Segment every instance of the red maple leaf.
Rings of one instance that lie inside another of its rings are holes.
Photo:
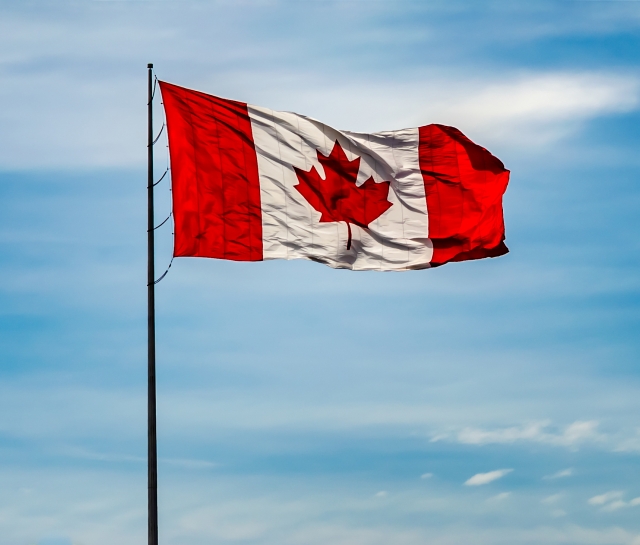
[[[351,246],[351,224],[365,228],[393,205],[387,199],[390,185],[389,181],[375,183],[371,176],[361,186],[355,186],[359,170],[360,156],[350,162],[337,139],[329,156],[325,156],[318,149],[317,157],[325,172],[325,179],[321,178],[314,166],[309,172],[294,167],[299,183],[295,188],[309,203],[317,211],[321,213],[320,222],[346,222],[348,229],[347,251]]]

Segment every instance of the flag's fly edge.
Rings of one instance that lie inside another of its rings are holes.
[[[510,174],[501,161],[484,148],[474,143],[457,129],[443,125],[432,124],[419,128],[419,161],[425,188],[429,221],[429,237],[433,244],[432,267],[449,262],[495,257],[506,254],[509,250],[504,243],[505,233],[502,204],[502,197],[506,190]]]

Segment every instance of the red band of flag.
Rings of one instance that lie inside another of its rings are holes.
[[[262,228],[259,179],[255,148],[246,104],[220,98],[160,82],[168,126],[172,175],[173,207],[175,226],[174,256],[206,257],[244,261],[262,261]]]
[[[434,247],[432,265],[439,265],[449,262],[500,256],[509,252],[504,242],[505,234],[502,205],[502,197],[507,187],[509,175],[502,162],[484,148],[472,142],[456,128],[440,125],[420,126],[419,155],[421,171],[424,181],[429,219],[429,235]]]

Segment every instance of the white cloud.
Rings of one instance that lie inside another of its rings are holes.
[[[489,498],[492,501],[502,501],[507,499],[511,496],[511,492],[503,492]]]
[[[556,503],[562,498],[562,494],[558,493],[559,494],[554,494],[546,497],[541,500],[541,503],[547,504],[551,504]]]
[[[568,477],[573,475],[573,468],[566,468],[568,469],[561,470],[556,472],[556,473],[543,477],[543,479],[547,480],[551,480]]]
[[[599,495],[593,497],[588,500],[589,505],[603,505],[608,502],[619,499],[623,496],[623,492],[619,491],[609,491],[609,492]]]
[[[623,492],[619,491],[611,491],[604,494],[592,497],[588,501],[589,504],[597,506],[602,506],[601,511],[612,512],[624,508],[640,505],[640,497],[635,498],[627,502],[622,500]]]
[[[220,465],[218,464],[207,460],[172,458],[160,458],[158,462],[176,466],[188,469],[198,470],[199,469],[211,469]]]
[[[625,501],[621,500],[617,500],[612,502],[611,502],[602,507],[603,512],[604,511],[611,512],[628,506],[628,505]]]
[[[379,498],[383,498],[387,496],[388,495],[387,491],[378,491],[374,496],[374,497]]]
[[[535,423],[520,427],[513,427],[494,430],[487,430],[471,428],[465,428],[458,433],[457,438],[460,443],[472,444],[507,443],[512,443],[521,440],[537,440],[543,433],[543,429],[548,425],[545,423]]]
[[[552,142],[572,132],[575,128],[572,124],[601,115],[631,111],[638,106],[640,91],[640,82],[638,78],[620,74],[606,73],[582,73],[556,72],[558,73],[529,74],[509,79],[498,84],[481,85],[473,91],[438,105],[443,116],[466,126],[480,129],[493,138],[508,142],[516,138],[517,142],[541,144]]]
[[[429,478],[433,477],[433,473],[425,473],[420,476],[421,479],[431,479]]]
[[[545,443],[560,446],[575,447],[582,443],[603,441],[604,436],[597,431],[598,421],[577,421],[567,426],[562,432],[555,432],[547,431],[550,426],[549,422],[541,422],[529,424],[519,427],[513,427],[488,430],[473,428],[464,428],[457,435],[457,441],[461,443],[478,445],[491,444],[507,444],[522,441]],[[557,476],[569,476],[569,473]]]
[[[634,434],[624,438],[621,440],[615,450],[621,452],[640,452],[640,428],[637,428]]]
[[[448,441],[471,445],[510,444],[529,442],[569,448],[575,450],[586,445],[615,452],[640,452],[640,430],[629,431],[624,429],[611,430],[606,433],[599,431],[599,422],[595,420],[578,420],[564,427],[559,427],[548,421],[531,422],[517,426],[490,428],[465,427],[444,432],[438,431],[432,435],[431,442]],[[567,468],[542,477],[545,481],[569,477],[574,474],[574,468]]]
[[[599,424],[595,421],[576,421],[565,429],[565,431],[559,439],[561,443],[569,444],[570,445],[587,440],[597,439],[601,436],[595,431]]]
[[[63,455],[67,455],[71,457],[113,463],[131,462],[138,463],[146,463],[147,458],[142,456],[137,456],[126,454],[118,454],[97,452],[86,449],[78,448],[65,448],[60,451]]]
[[[501,470],[496,470],[485,473],[480,473],[476,474],[463,483],[468,486],[475,486],[484,485],[494,481],[503,477],[514,470],[510,469],[499,469]]]

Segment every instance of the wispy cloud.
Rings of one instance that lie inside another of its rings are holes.
[[[214,462],[209,461],[205,460],[191,459],[175,458],[160,458],[159,461],[162,465],[162,463],[184,468],[197,470],[198,469],[209,469],[217,467],[221,465]]]
[[[629,501],[623,500],[624,492],[620,491],[609,491],[609,492],[599,495],[593,497],[588,500],[589,505],[600,506],[602,511],[609,512],[617,511],[617,510],[629,507],[634,507],[640,505],[640,496]]]
[[[588,500],[589,505],[603,505],[608,502],[619,499],[623,496],[623,491],[609,491],[609,492],[599,495],[593,497]]]
[[[138,463],[146,463],[146,457],[126,454],[97,452],[86,449],[78,448],[68,448],[61,451],[63,454],[71,457],[110,463],[125,463],[129,462]]]
[[[541,500],[541,503],[546,504],[552,504],[556,503],[562,499],[563,495],[559,493],[558,493],[546,497]]]
[[[569,477],[573,475],[573,468],[568,468],[566,469],[557,471],[557,472],[550,475],[547,475],[543,477],[543,479],[548,480],[552,480]]]
[[[496,470],[485,473],[479,473],[474,475],[463,483],[468,486],[478,486],[487,484],[499,479],[503,477],[513,471],[513,469],[499,469],[501,470]]]
[[[602,507],[602,511],[612,512],[617,510],[628,506],[627,502],[626,502],[622,500],[616,500],[606,504]]]
[[[509,79],[498,84],[488,83],[484,86],[476,86],[475,91],[440,104],[440,116],[479,130],[496,140],[533,144],[546,144],[568,135],[576,129],[575,124],[597,116],[631,111],[638,107],[640,96],[640,79],[626,74],[587,72],[581,73],[558,72],[554,73],[529,74]]]
[[[620,440],[615,450],[621,452],[640,452],[640,428],[636,428],[635,433]]]
[[[147,457],[123,454],[98,452],[80,448],[67,448],[60,451],[63,455],[72,457],[110,463],[125,463],[129,462],[138,463],[147,463]],[[220,464],[205,460],[177,458],[170,458],[160,457],[158,460],[160,464],[165,464],[188,469],[208,469],[218,467]]]
[[[500,502],[506,500],[512,496],[511,492],[503,492],[489,498],[489,501]]]
[[[576,421],[558,432],[549,431],[550,422],[540,422],[519,426],[489,430],[477,428],[465,428],[458,432],[454,437],[457,442],[465,444],[481,445],[492,444],[507,444],[525,441],[543,443],[560,446],[575,447],[583,443],[604,441],[605,436],[597,431],[598,421]],[[570,475],[565,473],[552,478],[564,477]]]

